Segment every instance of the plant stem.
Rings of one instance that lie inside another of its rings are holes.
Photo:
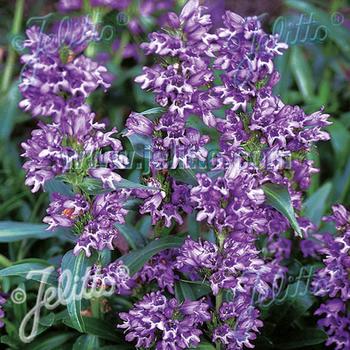
[[[219,292],[216,297],[215,300],[215,302],[216,316],[219,321],[219,316],[220,308],[222,304],[223,300],[223,291],[221,290],[219,290]],[[217,232],[216,230],[216,233],[219,249],[221,253],[224,244],[225,236],[223,232]],[[218,341],[216,343],[216,350],[221,350],[221,343],[222,342]]]
[[[8,55],[5,67],[2,81],[1,86],[1,92],[3,93],[7,92],[11,82],[12,77],[16,59],[16,51],[13,46],[11,41],[8,46]],[[17,0],[16,2],[14,18],[11,33],[11,38],[14,38],[20,32],[23,15],[24,7],[24,0]]]
[[[98,298],[92,298],[91,301],[91,308],[92,316],[95,318],[99,319],[100,317],[100,299]]]
[[[123,59],[123,54],[126,46],[129,42],[130,36],[128,31],[124,30],[121,35],[120,44],[120,45],[115,55],[114,61],[113,61],[116,66],[119,66],[121,63]]]
[[[101,22],[103,14],[101,9],[97,7],[92,10],[92,16],[91,14],[92,19],[92,23],[95,25],[97,25]],[[86,55],[89,57],[94,57],[96,53],[96,42],[92,41],[94,42],[91,42],[86,50]]]

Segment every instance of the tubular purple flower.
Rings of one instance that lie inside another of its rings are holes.
[[[141,135],[148,136],[152,135],[154,126],[152,121],[150,120],[146,117],[139,113],[132,112],[128,118],[126,122],[127,133],[124,133],[124,136],[128,136],[135,133]]]
[[[210,320],[211,316],[208,310],[209,306],[203,301],[185,301],[181,306],[176,299],[169,300],[159,291],[148,294],[127,313],[120,313],[119,316],[123,320],[123,324],[118,326],[126,331],[126,340],[130,342],[136,341],[135,348],[151,348],[154,343],[156,350],[173,348],[175,343],[177,348],[184,349],[195,347],[199,344],[202,332],[199,328],[203,323]]]

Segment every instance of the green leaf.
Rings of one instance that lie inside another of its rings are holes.
[[[310,196],[304,203],[304,210],[303,214],[312,221],[315,225],[319,225],[322,217],[327,209],[328,205],[328,200],[332,189],[332,185],[330,182],[326,182],[326,183]]]
[[[316,21],[319,26],[325,26],[327,29],[327,34],[329,38],[333,40],[342,51],[350,58],[350,32],[342,25],[336,25],[334,22],[333,16],[328,13],[323,11],[309,3],[309,2],[297,0],[286,0],[285,2],[287,6],[291,7],[300,11],[306,13],[310,16]]]
[[[47,225],[43,224],[36,224],[19,222],[11,221],[2,221],[0,224],[0,243],[5,243],[18,241],[30,238],[45,239],[59,235],[60,230],[54,231],[56,232],[47,231]]]
[[[332,199],[331,201],[332,203],[337,202],[344,202],[345,199],[349,193],[350,187],[350,157],[345,167],[344,171],[338,170],[332,182],[333,182],[333,190],[331,195]]]
[[[115,328],[111,323],[104,320],[91,317],[82,317],[82,321],[83,321],[86,333],[108,340],[117,342],[120,341],[117,330]],[[62,322],[69,327],[79,330],[76,326],[72,321],[72,319],[66,319]]]
[[[37,338],[36,340],[29,344],[25,346],[24,347],[25,350],[49,350],[47,349],[53,350],[57,349],[68,341],[76,335],[73,333],[69,333],[65,332],[60,334],[56,333],[45,334],[45,336]]]
[[[322,330],[318,328],[305,328],[302,330],[298,330],[292,333],[288,333],[288,337],[284,340],[274,345],[278,349],[305,349],[305,347],[324,343],[328,338],[327,334]]]
[[[115,226],[127,241],[130,247],[133,249],[144,247],[147,242],[141,233],[133,227],[131,226],[132,225],[115,223]]]
[[[190,287],[193,295],[194,296],[194,300],[198,300],[198,299],[211,293],[211,288],[208,282],[200,281],[191,281],[181,280],[181,283]]]
[[[154,255],[163,250],[172,248],[176,248],[182,245],[184,241],[184,238],[180,237],[171,236],[167,236],[154,241],[153,241],[143,248],[138,250],[133,251],[126,255],[120,258],[129,269],[131,275],[133,275],[141,269],[147,261],[153,257]]]
[[[81,335],[76,341],[73,346],[72,350],[92,350],[99,349],[100,347],[99,341],[98,337],[97,337],[93,335]]]
[[[7,336],[1,336],[0,341],[3,344],[9,345],[10,347],[10,349],[19,349],[22,344],[18,339],[13,337]]]
[[[289,90],[292,80],[290,69],[290,52],[288,49],[283,55],[276,57],[275,62],[277,71],[281,74],[282,79],[278,82],[274,89],[275,94],[281,96],[283,101],[285,102],[287,98]]]
[[[52,312],[47,315],[43,317],[41,317],[39,321],[40,325],[47,327],[51,327],[54,323],[55,319],[55,314]]]
[[[208,342],[202,341],[198,346],[198,347],[192,349],[203,350],[215,350],[216,348],[212,344]]]
[[[187,220],[188,230],[189,236],[194,240],[198,240],[198,239],[200,236],[200,221],[199,223],[196,219],[197,212],[193,211],[189,216],[188,214],[188,222]]]
[[[140,112],[140,114],[145,115],[160,114],[165,112],[165,109],[162,107],[156,107],[152,108],[142,112]]]
[[[169,172],[170,176],[174,178],[175,180],[191,185],[197,185],[197,180],[194,173],[192,169],[184,169],[176,168],[178,169],[173,169],[169,170]]]
[[[350,145],[350,133],[342,123],[332,119],[332,125],[328,126],[327,129],[331,135],[331,141],[334,151],[339,167],[343,167],[349,155]]]
[[[67,276],[71,276],[71,278],[62,278],[60,285],[64,297],[66,298],[68,314],[69,314],[73,327],[81,332],[85,332],[85,326],[83,318],[81,314],[82,308],[82,302],[81,298],[75,297],[80,295],[83,288],[85,288],[84,283],[84,277],[90,264],[88,259],[85,255],[84,252],[80,252],[79,256],[75,256],[72,251],[68,251],[63,257],[61,266],[63,275],[67,269]],[[74,280],[74,283],[70,280]]]
[[[288,285],[286,289],[281,293],[275,296],[274,300],[270,304],[270,302],[262,307],[269,307],[272,314],[272,318],[274,322],[282,324],[282,321],[286,324],[290,325],[292,321],[295,321],[302,317],[306,315],[309,309],[311,308],[315,301],[315,298],[310,294],[308,285],[299,278],[302,276],[297,276],[297,282],[292,283]],[[310,268],[306,270],[302,269],[301,271],[306,279],[311,277],[314,269],[310,269]]]
[[[136,154],[143,159],[150,159],[151,157],[151,147],[152,141],[151,137],[149,137],[137,134],[132,134],[127,136]]]
[[[190,284],[182,282],[183,281],[177,281],[175,285],[175,293],[176,299],[180,302],[184,302],[185,300],[189,300],[193,301],[196,300],[196,297],[194,293]]]
[[[18,109],[18,104],[20,100],[20,94],[18,88],[18,81],[16,80],[12,85],[8,93],[0,97],[1,122],[0,123],[0,140],[5,140],[9,138],[12,132],[16,122],[16,116],[22,112]]]
[[[111,192],[113,190],[111,189],[107,189],[103,188],[102,182],[100,180],[92,178],[85,178],[83,182],[79,185],[85,192],[91,195],[94,195],[107,192]],[[114,182],[114,184],[116,188],[134,189],[142,189],[153,190],[151,189],[158,190],[157,188],[150,187],[137,183],[130,181],[126,179],[122,179],[122,180],[118,182]]]
[[[138,231],[141,233],[145,240],[148,240],[149,235],[151,231],[152,225],[152,221],[151,216],[147,215],[144,215],[138,222],[136,228],[137,226]]]
[[[290,47],[291,53],[291,67],[299,89],[303,96],[306,101],[311,101],[313,98],[315,89],[313,75],[310,67],[308,62],[305,57],[300,47],[296,46]]]
[[[293,209],[290,197],[288,190],[284,187],[276,184],[268,183],[263,185],[263,189],[266,196],[266,203],[268,204],[277,210],[282,214],[288,219],[290,224],[299,237],[303,237],[298,223],[295,216],[294,209]]]
[[[57,285],[58,274],[54,269],[52,265],[48,264],[46,261],[38,262],[25,262],[25,259],[22,263],[18,263],[9,267],[0,270],[0,277],[17,276],[27,278],[28,273],[30,272],[30,279],[40,282],[44,282],[51,285]],[[43,270],[47,270],[44,276]],[[35,273],[36,270],[39,273]]]
[[[46,182],[44,186],[44,190],[50,194],[50,196],[54,193],[59,193],[66,196],[72,196],[75,194],[72,190],[71,186],[63,182],[63,180],[59,178],[55,178]]]

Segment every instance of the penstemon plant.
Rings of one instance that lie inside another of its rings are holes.
[[[176,349],[192,349],[299,348],[291,343],[284,343],[274,332],[276,312],[293,307],[304,312],[291,322],[310,333],[297,344],[316,345],[323,343],[345,349],[350,348],[349,285],[349,212],[341,205],[333,206],[333,216],[324,219],[336,223],[337,235],[323,234],[304,214],[303,196],[311,184],[311,176],[319,171],[309,156],[316,142],[330,140],[325,129],[330,123],[323,109],[307,115],[301,107],[284,104],[274,90],[280,79],[273,60],[289,48],[278,36],[265,33],[257,16],[244,18],[230,11],[225,12],[220,27],[212,28],[211,16],[198,0],[188,0],[179,15],[171,11],[161,20],[162,30],[149,34],[149,40],[140,47],[154,64],[144,67],[142,73],[135,77],[135,83],[153,96],[157,106],[147,111],[132,111],[126,121],[124,130],[109,129],[92,110],[91,97],[97,90],[109,90],[114,78],[94,56],[94,46],[99,39],[98,26],[90,16],[70,17],[56,24],[46,34],[36,25],[27,29],[24,46],[28,51],[20,57],[23,67],[19,88],[23,98],[19,106],[38,120],[37,127],[22,145],[27,185],[35,192],[42,190],[50,193],[50,203],[43,221],[48,231],[65,242],[66,254],[55,264],[37,267],[55,266],[45,284],[56,291],[63,308],[50,324],[47,317],[43,323],[35,316],[31,336],[25,336],[30,324],[20,325],[21,341],[29,342],[47,328],[62,321],[68,327],[89,336],[76,342],[74,349],[84,343],[87,349],[131,348],[165,350]],[[84,7],[121,10],[130,6],[128,1],[92,1]],[[83,1],[59,1],[58,8],[65,12],[79,10],[85,6]],[[1,272],[0,276],[20,275],[33,267],[23,265],[11,266]],[[160,1],[155,9],[145,0],[140,11],[169,10],[173,1]],[[319,318],[318,326],[304,323],[302,316],[313,313]],[[130,32],[141,32],[136,20],[128,24]],[[299,275],[305,270],[311,273],[308,285]],[[324,298],[320,306],[311,310],[316,298]],[[297,266],[295,256],[301,256],[306,266]],[[6,303],[6,296],[1,294],[0,305]]]

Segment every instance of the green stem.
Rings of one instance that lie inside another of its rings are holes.
[[[11,41],[8,46],[8,56],[5,67],[2,81],[1,86],[1,92],[7,92],[8,88],[9,88],[12,77],[16,59],[16,52]],[[24,0],[17,0],[16,2],[15,13],[11,33],[11,38],[14,38],[20,32],[23,15],[24,7]]]
[[[100,299],[98,298],[92,298],[91,301],[91,308],[92,316],[95,318],[99,319],[100,317]]]
[[[223,291],[219,289],[219,293],[217,295],[215,299],[215,307],[216,311],[217,319],[219,319],[219,315],[221,304],[222,306],[223,298]],[[223,232],[216,232],[217,239],[220,251],[222,251],[223,246],[224,244],[225,236]],[[221,350],[221,343],[222,342],[218,341],[216,343],[216,350]]]
[[[123,31],[121,37],[120,41],[120,45],[115,55],[114,62],[115,65],[118,66],[120,65],[123,59],[123,55],[125,48],[129,42],[130,36],[128,31]]]
[[[96,25],[98,25],[101,21],[103,16],[102,9],[97,7],[92,10],[92,23]],[[96,42],[92,41],[94,42],[91,42],[86,50],[86,55],[89,57],[94,57],[96,53]]]

